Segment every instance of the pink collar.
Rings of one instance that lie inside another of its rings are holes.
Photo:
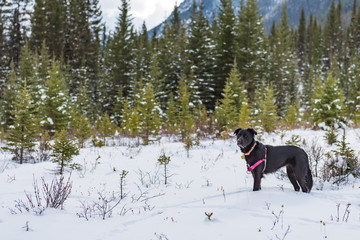
[[[265,154],[264,158],[256,162],[254,165],[246,167],[248,168],[246,169],[250,172],[253,170],[259,165],[263,162],[265,161],[265,165],[263,171],[264,173],[266,166],[266,161],[267,153],[267,149],[265,146]]]
[[[251,153],[254,149],[257,144],[257,142],[255,142],[251,149],[246,153],[243,154],[246,156],[247,156],[251,154]]]

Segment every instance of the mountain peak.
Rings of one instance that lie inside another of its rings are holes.
[[[319,20],[323,22],[326,20],[328,11],[333,0],[287,0],[287,9],[290,25],[296,27],[299,21],[302,7],[304,8],[306,18],[311,14]],[[278,23],[280,16],[285,0],[258,0],[258,4],[262,17],[263,15],[264,25],[267,32],[269,30],[273,22]],[[201,1],[204,1],[204,15],[211,23],[213,15],[218,13],[221,2],[218,0],[195,0],[196,4],[199,5]],[[178,7],[178,10],[180,18],[185,24],[189,23],[191,15],[191,11],[194,0],[184,0]],[[349,21],[353,4],[353,0],[341,0],[344,21]],[[238,15],[241,0],[232,0],[234,11]],[[165,23],[162,23],[150,30],[150,37],[155,28],[159,34],[162,30]],[[172,12],[169,17],[165,21],[169,23],[173,16]],[[337,5],[339,0],[334,0]],[[244,0],[245,4],[246,0]]]

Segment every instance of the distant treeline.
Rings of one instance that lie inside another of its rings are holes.
[[[160,133],[178,133],[184,141],[190,133],[225,135],[238,126],[251,126],[271,131],[280,126],[292,127],[298,125],[335,127],[342,123],[357,125],[360,119],[360,9],[357,9],[355,0],[350,23],[342,22],[341,0],[336,4],[332,2],[326,21],[322,23],[311,15],[307,19],[302,9],[297,29],[290,28],[285,4],[278,24],[271,27],[270,34],[265,33],[262,17],[256,0],[248,0],[241,5],[239,14],[234,12],[231,0],[220,0],[219,11],[210,25],[203,12],[204,4],[193,3],[191,21],[186,25],[181,21],[177,6],[173,9],[173,19],[160,31],[149,37],[145,22],[140,32],[135,31],[129,11],[129,0],[121,0],[115,30],[108,33],[103,22],[98,0],[35,0],[34,7],[29,9],[29,0],[1,1],[0,6],[0,112],[2,133],[8,135],[22,124],[30,124],[19,117],[35,119],[42,132],[52,135],[61,130],[79,131],[81,119],[94,126],[101,119],[106,119],[119,128],[120,133],[132,136],[141,136],[145,139]],[[32,137],[39,138],[39,133]]]

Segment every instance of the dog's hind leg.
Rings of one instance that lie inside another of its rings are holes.
[[[295,173],[292,166],[290,165],[289,164],[286,168],[287,170],[287,174],[289,179],[293,186],[295,190],[295,191],[299,191],[300,189],[299,185],[298,185]]]
[[[311,188],[309,190],[309,187],[308,187],[306,182],[305,179],[299,179],[299,183],[303,192],[308,193],[310,192]]]
[[[309,193],[311,190],[313,182],[311,172],[309,168],[308,169],[306,173],[306,175],[301,178],[298,179],[298,181],[300,185],[303,192]]]

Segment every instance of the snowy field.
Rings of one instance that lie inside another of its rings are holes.
[[[234,139],[226,140],[204,140],[190,150],[188,158],[183,144],[164,137],[161,141],[147,146],[137,145],[134,140],[124,139],[115,139],[109,142],[112,146],[100,148],[89,147],[81,150],[79,155],[73,159],[83,168],[71,172],[72,190],[62,209],[47,208],[43,212],[39,207],[21,213],[16,207],[16,201],[28,201],[24,192],[34,194],[33,182],[35,178],[41,189],[41,178],[50,183],[54,177],[53,171],[57,165],[51,162],[19,165],[11,162],[11,155],[0,151],[0,240],[63,239],[113,240],[123,239],[150,240],[167,239],[171,240],[234,239],[337,239],[360,240],[360,181],[352,179],[345,185],[338,186],[315,179],[313,188],[310,194],[295,192],[287,177],[281,178],[280,173],[266,176],[262,181],[262,191],[252,192],[253,178],[246,171],[246,167]],[[261,135],[261,141],[267,144],[282,145],[297,134],[308,143],[315,141],[329,152],[335,146],[329,147],[323,139],[324,131],[295,130]],[[347,129],[347,141],[356,152],[360,151],[360,130]],[[164,153],[171,158],[168,167],[168,184],[164,185],[164,166],[158,164],[157,160]],[[123,186],[124,199],[120,200],[120,175],[124,169],[128,171]],[[107,204],[111,207],[117,206],[105,215],[105,221],[100,214],[99,208]],[[65,181],[71,175],[68,171],[65,176]]]

